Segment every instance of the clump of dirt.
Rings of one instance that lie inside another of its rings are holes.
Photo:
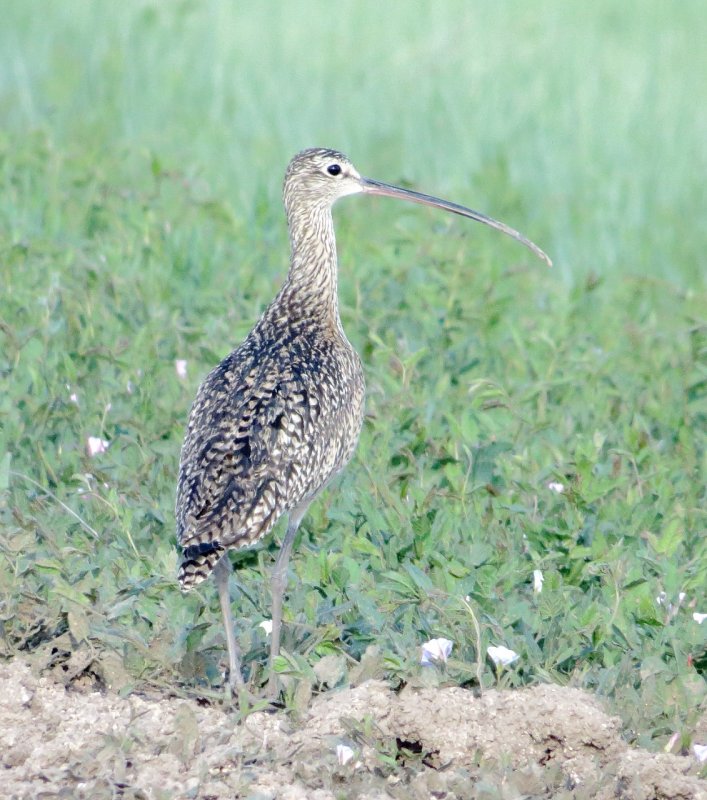
[[[706,800],[707,782],[698,779],[695,759],[631,749],[621,740],[619,721],[607,715],[595,698],[580,690],[544,685],[513,691],[488,690],[480,698],[462,688],[408,689],[396,695],[385,683],[371,680],[355,688],[319,695],[298,722],[285,713],[256,712],[239,722],[239,714],[173,698],[150,699],[132,695],[126,698],[110,693],[72,691],[46,677],[35,677],[25,663],[15,660],[0,665],[0,750],[2,795],[11,798],[141,798],[146,799],[251,797],[260,800],[311,800],[400,798],[415,800],[469,798],[563,798],[605,800]]]

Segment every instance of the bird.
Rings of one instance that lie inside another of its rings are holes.
[[[186,593],[213,574],[224,622],[228,655],[228,684],[233,692],[245,689],[229,594],[230,551],[250,547],[267,535],[281,516],[287,513],[288,523],[271,576],[272,612],[268,691],[271,696],[278,692],[273,663],[280,650],[282,611],[288,565],[296,533],[310,504],[346,465],[354,453],[364,418],[365,381],[362,361],[347,338],[340,319],[337,286],[337,253],[331,206],[340,198],[358,193],[395,198],[435,207],[480,222],[516,239],[549,265],[552,261],[536,244],[502,222],[452,202],[361,176],[347,156],[333,149],[309,148],[294,156],[286,169],[283,194],[291,251],[289,270],[284,283],[244,341],[229,354],[203,380],[190,411],[180,458],[175,509],[177,540],[182,550],[177,582]]]

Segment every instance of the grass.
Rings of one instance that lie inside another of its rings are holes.
[[[394,682],[436,679],[472,683],[488,644],[504,644],[521,654],[518,662],[497,677],[482,662],[484,686],[550,680],[596,689],[621,713],[629,736],[658,749],[676,730],[689,745],[705,698],[705,634],[691,614],[705,611],[705,439],[707,370],[705,173],[704,20],[700,3],[493,4],[338,4],[258,4],[241,13],[228,3],[85,3],[69,0],[37,12],[29,3],[5,3],[0,55],[0,283],[0,610],[3,656],[21,654],[47,666],[70,654],[69,670],[87,667],[124,692],[146,683],[201,691],[219,680],[224,644],[212,585],[184,598],[178,592],[172,506],[179,449],[188,408],[199,381],[246,333],[285,275],[287,244],[278,190],[287,159],[299,148],[317,143],[345,149],[366,174],[469,203],[525,231],[556,259],[552,273],[494,232],[392,202],[351,199],[337,207],[343,321],[367,368],[368,415],[355,461],[306,517],[292,563],[282,670],[293,674],[291,702],[304,701],[310,689],[376,673]],[[273,538],[239,557],[234,606],[245,660],[260,675],[268,646],[259,622],[269,615],[269,572],[277,548]],[[453,659],[443,673],[419,670],[419,644],[437,635],[454,640]],[[106,452],[90,458],[85,447],[89,435],[111,442]],[[186,381],[174,372],[177,358],[188,360]],[[532,592],[535,569],[545,577],[542,594]]]

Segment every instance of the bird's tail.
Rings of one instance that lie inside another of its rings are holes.
[[[178,574],[178,579],[182,591],[186,592],[207,578],[224,553],[224,549],[218,541],[205,542],[185,547],[182,554],[182,560]]]

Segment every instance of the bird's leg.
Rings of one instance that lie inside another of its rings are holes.
[[[287,529],[273,571],[271,579],[272,613],[271,650],[270,649],[268,692],[269,696],[275,696],[277,692],[277,680],[273,668],[274,659],[279,655],[282,614],[283,596],[287,581],[287,568],[296,533],[307,506],[303,505],[290,510]]]
[[[212,572],[217,585],[220,603],[224,621],[229,659],[229,683],[232,691],[236,692],[244,687],[243,677],[241,671],[239,647],[236,641],[229,592],[229,577],[232,571],[232,567],[227,551],[217,563]]]

